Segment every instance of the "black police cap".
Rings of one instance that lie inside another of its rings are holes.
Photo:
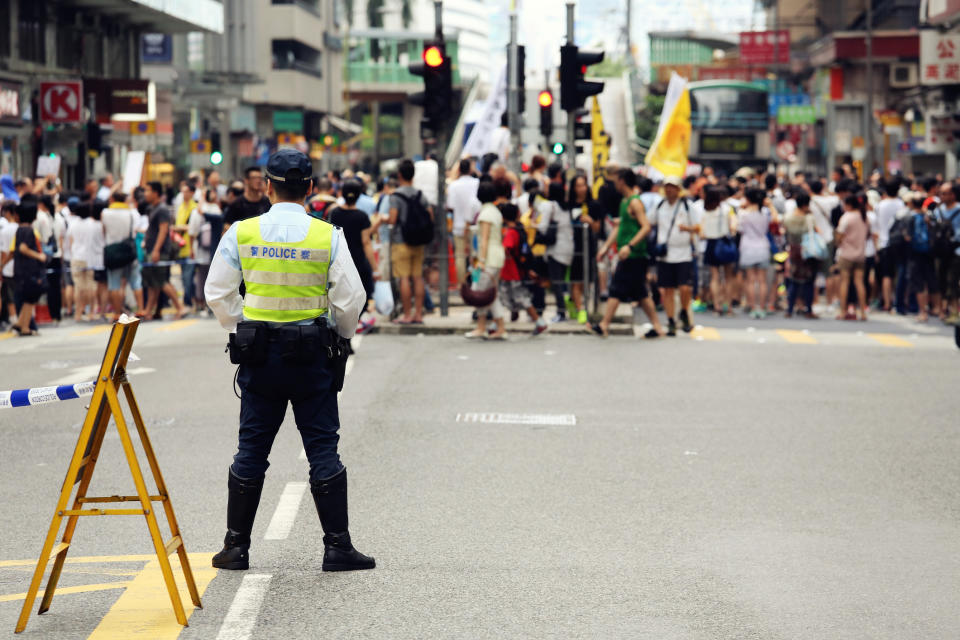
[[[287,173],[296,169],[301,176],[295,178],[290,178],[290,181],[303,181],[311,179],[313,174],[312,163],[306,154],[294,149],[281,149],[270,156],[266,168],[266,177],[276,182],[288,182]]]

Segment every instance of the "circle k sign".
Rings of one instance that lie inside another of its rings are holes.
[[[77,81],[40,82],[40,112],[41,120],[45,122],[71,122],[78,123],[82,121],[82,82]]]

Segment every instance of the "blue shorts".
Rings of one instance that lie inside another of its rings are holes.
[[[125,279],[133,290],[137,290],[142,288],[142,283],[140,265],[136,260],[130,264],[117,269],[107,270],[107,278],[108,290],[115,291],[123,289],[123,280]]]

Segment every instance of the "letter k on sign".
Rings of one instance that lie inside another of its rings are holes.
[[[82,118],[82,83],[78,81],[65,81],[63,82],[41,82],[40,89],[41,120],[48,122],[80,122]]]

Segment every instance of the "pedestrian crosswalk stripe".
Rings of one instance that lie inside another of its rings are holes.
[[[903,348],[910,347],[914,347],[913,343],[903,339],[893,334],[883,333],[871,333],[867,335],[874,340],[885,346],[892,347],[899,347]]]
[[[818,344],[818,340],[804,331],[780,329],[775,332],[787,342],[797,344]]]
[[[308,485],[306,482],[289,482],[285,487],[264,537],[265,540],[282,540],[288,537],[296,518],[299,508]]]
[[[721,338],[717,329],[709,327],[698,326],[693,329],[690,335],[694,340],[713,341],[719,341]]]
[[[259,612],[266,595],[272,575],[268,574],[248,574],[243,577],[240,587],[231,604],[223,623],[217,636],[217,640],[248,640],[252,636]]]

